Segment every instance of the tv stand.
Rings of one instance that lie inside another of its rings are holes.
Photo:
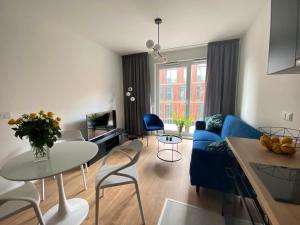
[[[96,143],[98,146],[98,152],[96,156],[89,161],[88,162],[88,166],[89,166],[97,161],[107,154],[114,147],[123,143],[127,140],[125,133],[125,131],[121,129],[117,129],[115,130],[110,132],[90,141],[91,142]]]

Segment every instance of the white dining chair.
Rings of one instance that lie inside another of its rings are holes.
[[[80,130],[64,130],[60,132],[62,134],[58,141],[60,142],[67,141],[85,141]],[[85,171],[87,174],[88,170],[88,166],[86,162],[85,164],[84,164],[80,166],[84,189],[87,190],[87,184],[86,182]],[[45,190],[44,179],[41,179],[41,195],[42,200],[45,200]]]
[[[96,176],[95,186],[96,192],[96,203],[95,224],[99,225],[99,203],[100,191],[102,188],[104,196],[104,188],[122,185],[131,184],[133,183],[135,186],[139,207],[140,212],[143,224],[145,224],[144,216],[141,202],[138,184],[138,179],[136,165],[135,165],[138,160],[143,147],[142,142],[138,140],[134,140],[126,145],[114,147],[110,152],[107,156],[106,156],[102,162],[101,167]],[[106,163],[107,159],[115,152],[119,152],[129,158],[129,162],[121,165],[107,165]],[[134,150],[135,154],[133,157],[125,151],[128,150]]]
[[[40,225],[45,225],[45,224],[41,211],[39,207],[40,200],[40,196],[35,186],[30,182],[23,182],[22,181],[23,185],[8,191],[1,194],[0,195],[0,221],[4,219],[20,212],[24,210],[29,208],[33,208],[35,212],[37,218]]]

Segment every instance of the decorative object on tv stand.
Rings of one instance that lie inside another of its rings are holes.
[[[181,136],[183,128],[184,126],[187,129],[193,120],[192,118],[186,118],[186,120],[184,114],[180,115],[182,116],[178,116],[174,111],[173,115],[173,119],[176,125],[177,125],[178,131],[178,135]]]
[[[93,130],[97,129],[96,128],[97,122],[97,120],[100,115],[99,113],[94,113],[92,114],[87,116],[87,118],[91,125]]]
[[[158,42],[156,45],[153,40],[148,40],[146,43],[146,47],[153,50],[152,55],[155,59],[159,60],[159,62],[163,63],[167,62],[167,58],[160,53],[161,48],[160,41],[160,33],[159,27],[162,22],[162,20],[161,18],[157,18],[154,20],[158,27]]]
[[[41,161],[49,159],[49,149],[53,146],[55,141],[61,136],[60,128],[60,124],[61,119],[58,117],[54,118],[54,113],[52,112],[45,113],[42,109],[39,113],[24,114],[16,120],[11,118],[8,122],[9,126],[10,125],[14,127],[12,128],[15,132],[15,136],[21,139],[24,137],[28,138],[33,151],[34,161],[35,162]]]
[[[126,96],[129,97],[130,97],[130,101],[133,102],[135,101],[135,97],[133,96],[131,96],[133,91],[133,88],[132,87],[128,87],[128,91],[126,92]]]

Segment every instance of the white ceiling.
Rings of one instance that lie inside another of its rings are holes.
[[[174,48],[207,43],[211,41],[222,40],[241,37],[258,14],[261,8],[265,5],[268,0],[161,0],[50,0],[28,0],[23,2],[27,6],[47,19],[63,25],[76,32],[81,34],[122,55],[132,53],[143,51],[147,51],[145,44],[147,39],[157,40],[157,27],[154,23],[154,18],[159,17],[163,19],[160,42],[164,49]]]

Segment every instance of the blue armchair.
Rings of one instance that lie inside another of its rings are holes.
[[[143,122],[145,131],[154,131],[163,130],[164,132],[164,124],[162,120],[155,114],[145,114],[143,118]],[[148,133],[147,135],[147,147],[148,145]]]
[[[252,127],[237,117],[232,115],[227,115],[225,118],[222,129],[220,134],[212,132],[205,130],[206,125],[204,121],[196,121],[196,129],[194,133],[193,140],[193,146],[191,159],[190,166],[190,172],[191,184],[196,186],[197,193],[199,190],[199,186],[225,191],[230,185],[230,181],[225,174],[225,168],[231,165],[234,160],[233,156],[226,151],[215,151],[207,150],[207,146],[213,142],[225,140],[225,138],[230,136],[235,137],[249,138],[253,139],[257,139],[263,134],[256,129]]]

